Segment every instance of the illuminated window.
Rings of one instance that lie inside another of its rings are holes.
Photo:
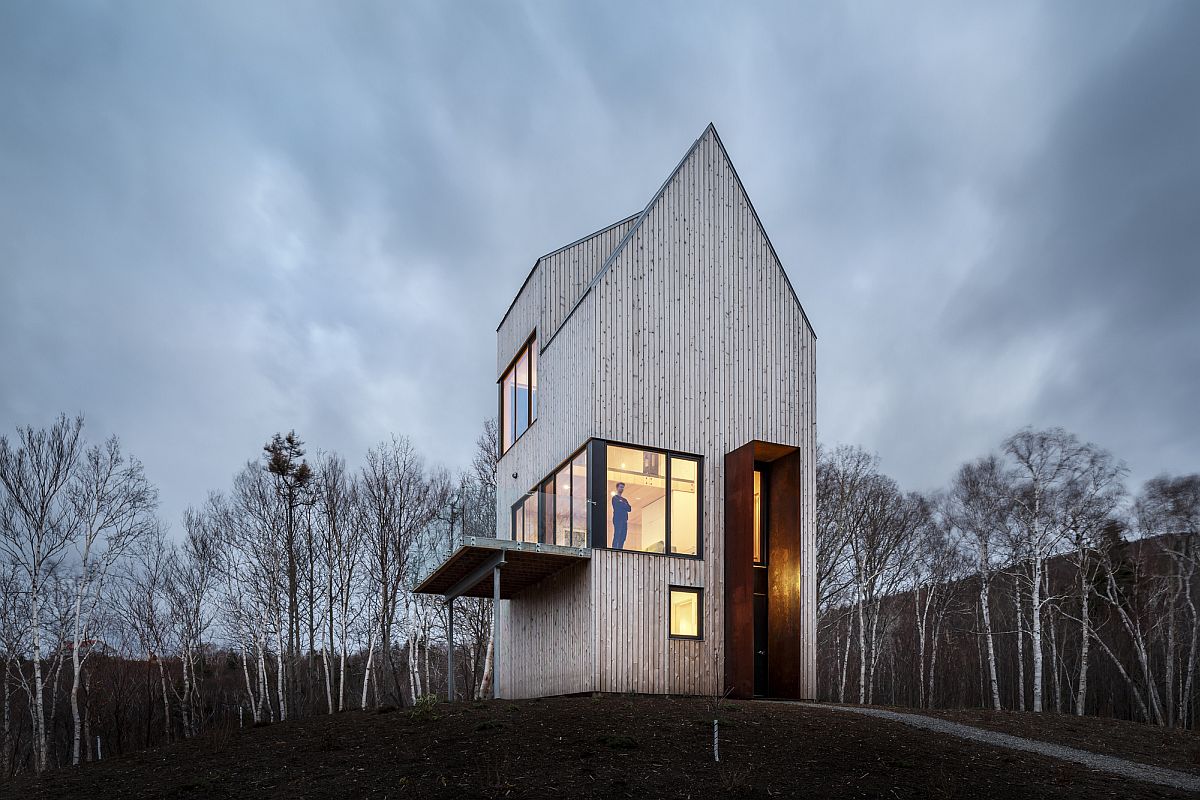
[[[698,554],[699,477],[698,462],[694,460],[672,456],[670,460],[670,552],[674,554],[694,556]]]
[[[762,489],[761,484],[762,472],[756,469],[753,474],[753,559],[756,564],[764,564],[763,551],[762,520]]]
[[[574,457],[571,463],[572,504],[570,545],[576,547],[585,547],[588,543],[588,507],[587,454],[584,449]]]
[[[699,556],[700,540],[700,472],[698,459],[677,456],[654,450],[606,445],[606,545],[614,549],[693,556]]]
[[[588,547],[587,454],[586,449],[580,451],[514,505],[512,528],[514,541],[539,542],[574,547]]]
[[[519,352],[513,363],[501,378],[500,419],[500,433],[501,455],[525,432],[537,417],[537,343],[534,337]]]
[[[671,586],[669,590],[669,629],[671,638],[699,639],[703,637],[702,601],[703,589]]]

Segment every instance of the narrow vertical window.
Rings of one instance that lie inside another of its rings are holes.
[[[538,363],[536,339],[531,339],[518,353],[500,380],[500,444],[501,456],[528,429],[537,417],[537,381]]]
[[[533,543],[538,542],[538,526],[537,514],[538,504],[536,492],[531,492],[525,499],[523,506],[524,514],[524,536],[523,541]]]
[[[514,505],[512,511],[512,537],[513,541],[536,543],[538,539],[537,532],[537,492],[530,492]]]
[[[538,358],[536,346],[529,346],[529,425],[537,418],[537,376]]]
[[[558,471],[554,479],[555,501],[555,522],[553,543],[557,545],[571,546],[572,496],[572,482],[570,474],[570,465],[568,464]]]
[[[669,633],[671,638],[688,639],[701,639],[703,635],[702,602],[703,589],[671,586],[669,590]]]
[[[515,370],[515,384],[516,394],[514,408],[515,432],[514,440],[522,435],[528,429],[529,423],[530,398],[529,379],[529,355],[527,351],[518,360]]]
[[[762,472],[756,469],[753,474],[753,561],[758,564],[763,563],[762,511],[762,488],[761,484]]]
[[[694,459],[681,458],[672,456],[670,460],[670,483],[671,487],[670,506],[670,553],[694,556],[698,554],[699,485],[698,478],[698,464]]]
[[[510,370],[503,379],[501,392],[502,402],[502,451],[507,451],[515,439],[514,401],[515,397],[515,371]]]
[[[585,449],[575,456],[571,464],[572,502],[571,535],[569,545],[576,547],[584,547],[587,543],[587,453]]]
[[[542,508],[541,536],[536,540],[546,543],[555,543],[555,524],[556,502],[555,484],[553,478],[543,482],[540,489]]]

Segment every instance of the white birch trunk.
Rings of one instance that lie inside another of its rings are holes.
[[[35,772],[43,772],[47,766],[47,740],[45,718],[42,660],[39,587],[34,586],[31,593],[34,685],[31,710],[33,718],[34,756]]]
[[[1019,580],[1014,575],[1014,610],[1016,617],[1017,668],[1017,711],[1025,711],[1024,660],[1024,636],[1023,613]]]
[[[1075,704],[1075,714],[1082,717],[1085,713],[1088,684],[1090,631],[1090,592],[1086,570],[1081,570],[1080,577],[1080,590],[1081,606],[1080,629],[1081,636],[1079,673]]]
[[[284,722],[287,718],[287,706],[285,684],[285,650],[283,642],[283,620],[281,615],[275,628],[277,649],[277,665],[276,686],[277,700],[279,707],[279,719]]]
[[[246,688],[249,701],[252,711],[252,718],[254,723],[260,722],[260,710],[251,679],[250,674],[245,644],[243,642],[241,646],[242,662],[243,671]],[[239,710],[239,720],[242,714]]]
[[[12,725],[11,712],[12,685],[10,672],[11,668],[11,660],[6,658],[4,662],[3,687],[3,720],[2,739],[0,739],[0,775],[7,777],[10,773],[10,767],[9,744],[11,740]]]
[[[867,673],[866,636],[863,605],[862,598],[860,593],[857,599],[858,631],[858,637],[860,653],[860,670],[859,699],[858,701],[860,705],[865,704],[866,700],[866,681]]]
[[[365,711],[367,707],[368,689],[372,673],[372,668],[375,645],[375,634],[373,629],[369,639],[368,654],[365,667],[360,706]]]
[[[332,689],[332,670],[330,662],[330,654],[329,647],[323,646],[321,649],[322,660],[324,665],[324,670],[325,686],[327,699],[328,713],[332,714],[335,712]]]
[[[493,668],[495,634],[494,630],[489,629],[489,633],[486,645],[483,673],[480,683],[477,695],[477,699],[486,699],[491,691],[491,685],[494,673]]]
[[[922,613],[921,598],[921,585],[916,585],[914,592],[914,615],[918,636],[918,679],[917,686],[918,692],[917,707],[921,708],[925,707],[925,662],[926,636],[925,619]]]
[[[853,640],[853,631],[854,617],[851,615],[847,615],[847,635],[844,650],[842,654],[841,673],[841,678],[839,686],[839,702],[844,703],[848,677],[848,666],[850,654],[851,644]]]
[[[1033,557],[1033,579],[1031,583],[1031,641],[1030,645],[1032,660],[1032,710],[1036,713],[1043,712],[1043,654],[1041,596],[1042,561],[1040,555]]]
[[[1194,679],[1197,668],[1197,645],[1200,638],[1200,621],[1192,595],[1191,586],[1195,568],[1195,562],[1191,561],[1184,583],[1184,593],[1190,613],[1191,624],[1189,648],[1185,673],[1185,681],[1178,698],[1178,711],[1176,715],[1176,725],[1182,728],[1186,728],[1189,722],[1188,718],[1194,684]]]
[[[72,765],[79,765],[81,756],[81,723],[79,703],[80,675],[80,660],[79,651],[82,639],[80,628],[82,612],[82,589],[77,586],[74,607],[72,666],[73,671],[71,693],[70,699],[71,703],[73,730],[72,749]]]

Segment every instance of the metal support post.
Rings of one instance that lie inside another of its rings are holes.
[[[447,694],[447,701],[451,703],[455,701],[454,659],[453,655],[454,651],[454,598],[450,597],[447,601],[448,612],[447,649],[447,671],[448,675]]]
[[[492,653],[493,659],[492,674],[493,694],[495,699],[500,699],[500,668],[499,647],[500,591],[501,583],[500,564],[496,564],[493,571],[493,629],[492,633],[493,641]]]

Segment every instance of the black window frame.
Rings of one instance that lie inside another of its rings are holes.
[[[536,543],[555,545],[556,523],[556,506],[557,494],[553,491],[546,491],[547,485],[553,490],[558,473],[565,467],[570,468],[578,456],[586,453],[585,462],[586,476],[584,503],[588,503],[592,492],[591,473],[592,464],[589,442],[573,450],[568,458],[558,464],[531,489],[525,492],[510,509],[510,537],[516,542],[516,514],[518,509],[523,509],[525,501],[532,495],[537,497],[536,520],[537,530]],[[580,548],[589,548],[592,536],[593,515],[589,512],[584,515],[585,527],[583,543],[579,545],[571,544],[561,546]],[[575,502],[573,472],[568,468],[568,474],[571,478],[571,503]],[[573,523],[573,508],[568,520]]]
[[[654,447],[608,439],[595,438],[588,441],[588,470],[589,494],[594,501],[589,522],[590,546],[595,549],[704,561],[705,532],[704,527],[704,475],[705,459],[701,455],[663,448]],[[665,552],[661,553],[652,551],[617,549],[608,546],[607,532],[608,528],[607,449],[609,445],[658,453],[666,458]],[[671,458],[685,459],[696,462],[697,472],[697,519],[696,554],[671,553],[671,514],[672,510],[671,487]]]
[[[705,628],[704,621],[704,587],[689,586],[669,583],[667,595],[667,627],[669,639],[684,641],[703,641]],[[672,633],[672,623],[673,605],[671,601],[672,591],[691,593],[697,595],[697,634],[693,636]]]
[[[501,374],[497,383],[498,412],[497,417],[499,421],[497,434],[498,455],[502,457],[531,429],[538,417],[538,407],[537,388],[534,377],[534,372],[540,369],[541,354],[537,346],[537,333],[536,328],[517,350],[515,354]],[[516,434],[516,398],[513,399],[513,439],[506,449],[504,444],[505,426],[506,422],[504,410],[504,384],[506,379],[516,368],[521,359],[527,352],[530,356],[529,378],[530,395],[526,411],[526,427],[520,434]]]
[[[518,500],[510,507],[510,539],[515,542],[529,542],[525,537],[517,539],[517,514],[519,510],[523,515],[525,505],[530,496],[534,494],[536,490],[532,490],[522,494]],[[538,534],[535,538],[532,543],[541,542],[540,533],[540,503],[536,512],[535,510],[535,523],[538,528]],[[523,527],[522,523],[522,533],[524,533]]]

